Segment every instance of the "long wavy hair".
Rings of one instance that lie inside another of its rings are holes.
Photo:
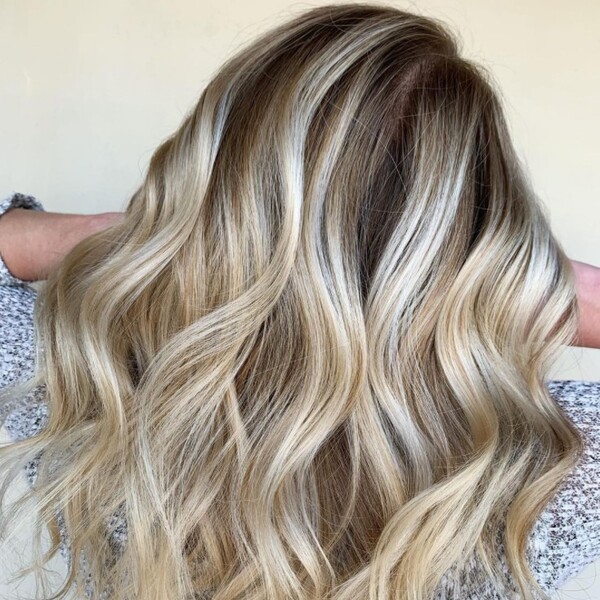
[[[28,386],[43,385],[48,411],[45,426],[35,435],[1,448],[1,465],[13,478],[28,461],[38,460],[38,476],[21,502],[3,511],[3,530],[28,499],[38,504],[37,534],[46,524],[52,544],[38,563],[55,555],[60,546],[59,514],[69,541],[69,577],[53,598],[64,598],[74,583],[78,598],[110,592],[112,599],[177,600],[431,599],[449,573],[459,573],[477,556],[497,590],[518,589],[525,600],[547,595],[534,578],[526,554],[527,539],[540,512],[575,465],[583,448],[581,435],[546,387],[549,370],[561,349],[577,335],[578,313],[573,273],[510,138],[502,99],[488,70],[460,55],[460,40],[443,22],[384,4],[321,5],[294,16],[235,54],[216,72],[177,130],[155,150],[143,182],[128,201],[124,220],[81,241],[51,275],[35,301],[36,367]],[[116,550],[110,526],[117,514],[126,522],[126,537]],[[496,558],[502,542],[512,577],[505,577]]]

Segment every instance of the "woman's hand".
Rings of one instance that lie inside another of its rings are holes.
[[[592,348],[600,348],[600,268],[592,265],[577,261],[572,260],[571,263],[575,273],[577,293],[577,297],[580,313],[580,325],[577,338],[573,345],[578,346]]]
[[[32,210],[23,208],[13,208],[0,216],[0,253],[8,269],[12,275],[22,280],[31,282],[46,279],[49,273],[56,268],[69,251],[83,239],[122,220],[124,213],[116,212],[109,212],[90,215],[72,214]]]

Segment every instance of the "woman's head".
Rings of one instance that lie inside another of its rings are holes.
[[[245,294],[263,276],[272,298],[264,310],[269,312],[285,288],[293,287],[293,272],[305,268],[327,284],[327,294],[347,298],[367,309],[382,289],[389,295],[389,277],[401,283],[405,300],[437,282],[431,275],[440,266],[452,278],[465,266],[475,262],[480,275],[487,266],[498,268],[493,250],[499,247],[500,261],[519,270],[528,259],[526,237],[542,254],[534,264],[564,262],[549,239],[546,221],[522,171],[512,145],[497,91],[488,72],[459,54],[456,38],[441,22],[383,5],[345,4],[315,8],[269,32],[225,63],[208,85],[180,127],[154,152],[146,179],[127,207],[132,223],[150,233],[164,228],[175,237],[198,245],[203,256],[193,276],[204,279],[202,310]],[[547,276],[528,283],[527,298],[535,300],[550,282]],[[507,319],[512,328],[522,312]],[[397,310],[407,308],[398,296]]]
[[[37,303],[36,322],[45,349],[39,360],[51,411],[45,431],[10,451],[44,451],[64,464],[39,489],[50,521],[54,504],[64,507],[75,557],[81,549],[91,562],[98,589],[111,587],[117,598],[179,599],[211,589],[215,599],[252,598],[429,598],[448,569],[461,566],[473,551],[493,563],[496,536],[506,516],[505,550],[518,584],[527,586],[523,546],[534,519],[573,464],[582,440],[544,388],[544,379],[560,345],[572,339],[576,330],[575,292],[568,264],[514,151],[498,94],[488,72],[460,54],[455,37],[441,22],[384,5],[339,3],[309,10],[272,30],[228,60],[214,76],[177,131],[156,149],[143,182],[130,200],[123,222],[80,243],[48,282]],[[118,560],[112,561],[103,521],[119,509],[128,522],[128,541]],[[502,576],[491,564],[489,576]]]

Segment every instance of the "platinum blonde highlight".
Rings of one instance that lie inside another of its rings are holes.
[[[512,145],[501,102],[488,72],[459,55],[458,41],[441,22],[381,4],[337,4],[311,9],[272,30],[228,60],[212,79],[177,131],[154,151],[144,182],[129,201],[124,221],[81,242],[51,276],[36,300],[35,321],[39,343],[35,375],[27,386],[42,385],[49,405],[47,423],[39,434],[0,449],[0,460],[9,481],[28,460],[39,460],[39,472],[31,493],[54,544],[40,563],[58,551],[60,540],[56,511],[62,515],[70,543],[69,579],[52,598],[65,598],[74,583],[78,599],[108,591],[117,600],[243,599],[423,600],[432,598],[444,573],[464,568],[472,555],[479,556],[498,590],[517,589],[525,600],[547,596],[528,570],[526,540],[538,515],[575,464],[582,450],[582,437],[544,386],[547,373],[562,345],[572,342],[577,330],[577,307],[572,270]],[[127,519],[127,541],[116,553],[107,526],[116,512]],[[495,558],[500,531],[514,581],[505,581]],[[84,557],[92,576],[90,593],[78,567]],[[5,528],[23,502],[2,515]]]

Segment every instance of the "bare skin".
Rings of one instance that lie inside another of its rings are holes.
[[[8,269],[14,276],[26,281],[37,281],[46,279],[49,273],[56,268],[66,254],[84,238],[117,222],[123,218],[125,213],[111,212],[88,215],[38,211],[22,208],[13,208],[4,213],[0,219],[0,254],[3,258]]]
[[[26,281],[36,281],[46,279],[49,273],[56,268],[66,254],[78,243],[86,237],[100,230],[107,228],[123,219],[124,212],[108,212],[89,215],[37,211],[21,208],[13,208],[0,217],[0,252],[10,272],[17,277]],[[576,339],[572,345],[591,348],[600,348],[600,268],[586,263],[571,260],[576,278],[577,295],[580,312],[580,327]]]
[[[576,279],[577,297],[580,313],[580,319],[581,323],[576,342],[572,345],[591,348],[600,348],[600,268],[586,263],[572,260],[571,262],[575,273]]]

